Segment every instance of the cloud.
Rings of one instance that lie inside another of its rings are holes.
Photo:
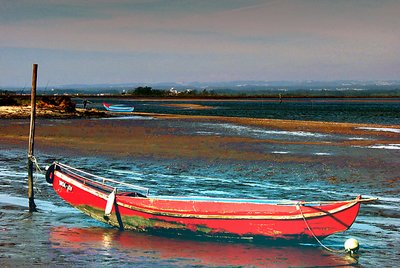
[[[238,0],[221,0],[217,1],[211,0],[204,0],[200,1],[194,0],[117,0],[110,1],[106,0],[92,0],[88,1],[76,0],[59,0],[55,1],[49,0],[20,0],[16,1],[8,0],[4,0],[0,6],[0,22],[11,24],[21,22],[40,20],[67,19],[107,19],[120,14],[131,14],[129,15],[143,14],[160,17],[179,16],[183,14],[202,14],[218,12],[226,10],[238,9],[263,2],[262,0],[250,0],[246,1]]]
[[[31,1],[29,0],[21,0],[15,1],[5,0],[0,6],[0,22],[3,24],[14,25],[12,24],[25,23],[35,21],[46,21],[50,22],[53,20],[69,18],[68,19],[108,18],[107,13],[87,3],[87,1],[68,1],[62,0],[58,1],[40,0]]]
[[[110,1],[104,0],[91,1],[69,0],[40,0],[34,1],[23,0],[19,1],[7,1],[0,6],[0,46],[7,55],[2,54],[0,66],[3,70],[14,55],[20,65],[30,61],[32,53],[37,53],[35,60],[72,67],[78,65],[96,70],[101,61],[91,56],[95,54],[110,66],[109,73],[96,76],[96,72],[81,70],[76,79],[100,80],[106,77],[111,80],[129,80],[129,72],[151,80],[150,74],[163,80],[174,80],[186,77],[195,80],[220,79],[314,79],[369,78],[373,77],[398,78],[393,69],[398,69],[400,58],[400,37],[397,33],[400,26],[400,19],[397,13],[400,8],[400,1],[368,1],[286,0],[272,1],[206,0],[202,1],[192,0],[148,0],[137,1],[121,0]],[[118,66],[128,69],[116,73]],[[142,66],[143,72],[135,65]],[[26,56],[24,60],[18,53]]]

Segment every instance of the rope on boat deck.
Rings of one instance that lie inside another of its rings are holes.
[[[301,201],[297,203],[296,206],[297,209],[300,210],[301,215],[304,221],[306,226],[311,233],[315,240],[325,249],[331,252],[336,253],[344,253],[346,252],[342,250],[338,250],[332,249],[324,245],[317,237],[312,230],[307,221],[302,211],[301,207],[303,203]]]

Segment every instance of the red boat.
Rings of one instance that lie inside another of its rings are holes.
[[[309,242],[316,238],[320,240],[332,234],[347,230],[354,222],[362,202],[369,202],[377,199],[363,199],[359,196],[353,200],[325,202],[321,201],[311,202],[298,201],[278,202],[273,203],[269,200],[259,199],[232,199],[201,197],[173,197],[149,196],[147,188],[137,186],[97,176],[60,163],[54,162],[47,171],[46,179],[53,187],[57,194],[71,205],[93,218],[119,228],[146,232],[179,235],[189,235],[222,238],[260,238],[282,242]],[[135,191],[120,191],[127,187],[133,188]],[[118,189],[110,185],[118,185]]]

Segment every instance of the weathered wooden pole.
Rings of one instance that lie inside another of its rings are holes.
[[[36,92],[37,76],[38,64],[33,64],[32,80],[31,103],[31,109],[30,126],[28,154],[28,190],[29,208],[29,212],[36,212],[36,206],[34,200],[33,177],[33,168],[34,146],[35,123],[36,115]]]

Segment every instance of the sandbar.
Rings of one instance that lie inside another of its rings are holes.
[[[234,136],[206,135],[195,135],[183,134],[172,127],[166,129],[134,120],[128,123],[124,123],[120,120],[84,119],[67,119],[61,120],[39,119],[36,128],[35,146],[44,151],[49,151],[62,154],[69,151],[81,154],[130,157],[183,158],[199,158],[211,160],[219,159],[230,160],[246,160],[304,162],[325,161],[317,157],[271,154],[256,149],[264,144],[290,145],[337,146],[373,146],[377,144],[381,145],[400,144],[400,126],[323,122],[227,117],[180,115],[145,113],[133,113],[133,115],[164,120],[195,122],[225,123],[243,126],[255,126],[260,129],[318,133],[349,135],[357,136],[357,139],[338,140],[329,142],[318,140],[288,140],[262,139]],[[29,124],[28,119],[0,119],[0,146],[6,146],[26,148],[28,140]],[[395,131],[377,131],[377,129],[391,129]]]

